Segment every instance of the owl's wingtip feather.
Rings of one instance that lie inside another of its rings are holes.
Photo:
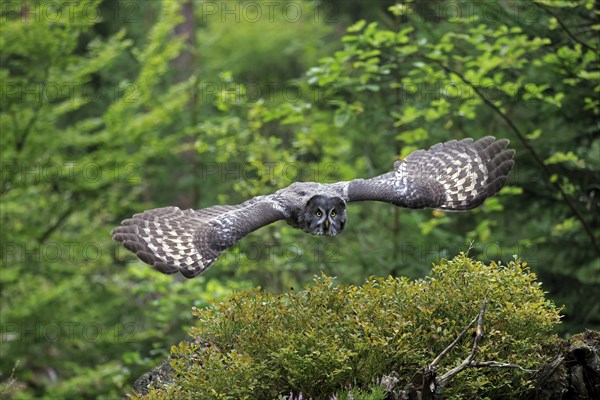
[[[231,240],[225,233],[210,225],[210,221],[238,209],[244,209],[239,206],[218,206],[199,211],[189,210],[183,211],[177,207],[167,207],[145,211],[122,221],[121,225],[113,229],[110,234],[115,241],[122,243],[125,248],[133,253],[143,262],[150,265],[159,272],[166,274],[173,274],[179,272],[187,278],[192,278],[202,273],[216,260],[219,254],[224,248],[219,247]],[[233,219],[223,219],[222,224],[231,224]]]
[[[434,151],[428,155],[432,158],[439,152],[438,164],[433,164],[439,172],[438,181],[444,185],[446,198],[444,203],[438,208],[450,211],[460,211],[472,209],[483,203],[485,199],[494,195],[506,184],[508,176],[514,165],[515,150],[507,148],[510,142],[508,139],[498,139],[490,135],[473,142],[469,140],[454,141],[446,142],[452,145],[448,148],[444,143],[444,149],[433,146]],[[447,164],[445,157],[450,157],[459,162],[455,164]],[[449,165],[458,166],[457,170],[453,172]],[[471,163],[476,160],[479,167],[474,168]],[[465,162],[465,153],[470,159]],[[426,164],[428,159],[424,159]]]
[[[197,276],[211,265],[206,266],[202,265],[198,267],[188,267],[180,269],[179,271],[184,277],[189,279],[193,278]]]
[[[174,274],[178,272],[181,272],[180,268],[174,266],[159,260],[155,260],[153,263],[149,264],[152,265],[154,269],[162,273],[170,275]]]

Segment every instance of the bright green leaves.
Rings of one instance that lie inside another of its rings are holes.
[[[366,21],[364,20],[360,20],[355,23],[347,28],[346,31],[349,33],[356,33],[361,31],[366,25]],[[353,41],[355,40],[355,36],[349,35],[343,40],[346,41]]]
[[[547,164],[570,163],[572,163],[576,165],[583,164],[584,161],[580,159],[571,151],[567,152],[568,153],[558,151],[553,154],[545,160],[546,165]]]
[[[361,20],[347,29],[348,34],[341,39],[346,44],[344,49],[338,51],[332,56],[321,60],[321,66],[308,71],[309,83],[316,84],[322,87],[332,83],[337,88],[361,91],[366,90],[376,92],[382,89],[379,82],[387,82],[386,76],[392,73],[397,67],[395,60],[389,58],[390,54],[405,44],[409,42],[409,35],[414,29],[409,27],[397,32],[379,29],[377,23],[371,23],[367,25],[365,21]]]
[[[131,14],[119,14],[118,3],[91,1],[2,2],[0,70],[2,105],[0,115],[2,174],[2,215],[1,242],[7,246],[1,261],[2,297],[0,303],[0,323],[14,339],[1,342],[1,372],[15,370],[19,384],[15,398],[48,398],[119,398],[132,376],[141,372],[160,341],[178,335],[173,331],[188,320],[190,304],[205,305],[206,299],[198,295],[199,287],[176,282],[136,263],[127,268],[124,261],[128,253],[122,248],[116,250],[109,233],[118,220],[153,203],[140,197],[149,180],[147,166],[162,157],[173,159],[184,134],[178,123],[187,104],[189,83],[171,84],[172,61],[184,49],[172,33],[180,20],[180,4],[175,2],[127,2]],[[128,17],[148,22],[142,41],[122,19]],[[202,291],[212,299],[227,289],[223,286]],[[35,326],[39,333],[22,335],[21,327]],[[38,334],[52,328],[52,338]],[[161,13],[156,25],[151,10]]]

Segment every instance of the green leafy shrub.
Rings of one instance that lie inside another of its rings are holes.
[[[527,369],[536,369],[550,358],[543,349],[560,317],[558,308],[545,297],[540,285],[525,263],[517,260],[507,266],[477,262],[462,254],[434,266],[430,277],[412,281],[406,278],[370,278],[363,286],[335,285],[333,278],[322,276],[304,291],[291,290],[285,294],[274,294],[257,289],[239,292],[227,301],[213,304],[210,308],[193,310],[200,323],[189,332],[210,345],[201,345],[185,342],[173,347],[173,384],[147,394],[145,399],[184,398],[222,399],[275,398],[291,393],[302,393],[305,398],[328,398],[349,388],[370,388],[378,377],[396,371],[404,383],[409,382],[416,371],[432,361],[478,313],[484,298],[489,300],[484,323],[485,335],[476,359],[515,363]],[[513,398],[529,389],[529,373],[520,370],[472,368],[457,376],[446,392],[452,398]],[[468,336],[444,358],[440,368],[446,370],[459,364],[470,352],[472,338]]]

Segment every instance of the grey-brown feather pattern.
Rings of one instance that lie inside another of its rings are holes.
[[[506,149],[509,140],[497,140],[491,135],[474,142],[471,138],[458,141],[451,141],[434,145],[428,150],[418,150],[408,155],[405,160],[394,163],[394,171],[371,179],[350,181],[348,189],[349,201],[359,201],[372,200],[388,202],[399,206],[411,208],[435,208],[452,211],[468,210],[478,206],[487,198],[496,194],[505,183],[513,164],[514,149]]]
[[[239,205],[218,205],[198,210],[181,210],[175,206],[151,210],[135,215],[113,230],[112,236],[142,260],[161,272],[169,274],[179,272],[189,278],[196,276],[212,265],[222,251],[231,247],[247,234],[273,222],[284,219],[291,225],[312,234],[327,234],[335,236],[341,232],[345,223],[345,203],[368,200],[382,201],[408,208],[435,208],[454,211],[466,210],[476,207],[487,198],[497,193],[506,182],[507,176],[513,165],[514,150],[507,149],[508,140],[497,140],[489,135],[475,142],[471,139],[441,143],[433,146],[428,150],[418,150],[408,155],[405,160],[394,163],[394,171],[369,179],[358,179],[330,184],[311,182],[297,182],[270,195],[255,197]],[[316,219],[311,207],[320,207],[334,204],[343,220],[332,220],[330,224],[338,229],[326,230],[321,225],[315,223]]]
[[[168,207],[151,210],[135,215],[130,219],[124,220],[121,225],[112,231],[113,239],[122,243],[126,248],[134,253],[143,261],[163,273],[170,274],[178,272],[189,278],[196,276],[212,265],[222,251],[232,246],[241,238],[254,230],[283,218],[284,214],[274,204],[262,196],[257,201],[253,199],[238,206],[215,206],[200,210],[181,210],[176,207]]]

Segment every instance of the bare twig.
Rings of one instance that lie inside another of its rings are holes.
[[[505,368],[518,369],[525,372],[535,372],[535,370],[526,369],[519,365],[515,364],[498,362],[494,361],[483,361],[479,362],[472,362],[469,367],[480,368],[484,368],[488,367],[497,368]]]
[[[476,316],[459,334],[452,343],[445,348],[432,362],[429,366],[430,369],[436,368],[447,353],[451,351],[454,347],[462,338],[466,333],[478,320],[478,316]]]
[[[457,374],[469,368],[503,368],[516,369],[525,372],[531,373],[536,371],[526,369],[516,364],[493,361],[474,361],[479,351],[479,344],[484,335],[483,324],[488,300],[486,296],[476,317],[472,319],[469,323],[445,349],[428,365],[418,371],[410,382],[406,385],[397,398],[404,400],[436,400],[443,397],[443,393],[445,388]],[[475,335],[471,349],[467,357],[457,366],[448,371],[441,376],[437,376],[437,369],[441,361],[460,341],[465,335],[475,324]],[[392,389],[385,389],[389,392]]]
[[[444,388],[456,375],[472,365],[474,359],[478,352],[480,339],[482,338],[484,333],[483,328],[483,321],[487,304],[487,299],[484,299],[481,309],[477,317],[476,316],[477,323],[473,345],[470,354],[462,361],[460,365],[446,372],[440,377],[436,379],[436,392],[438,392]]]

